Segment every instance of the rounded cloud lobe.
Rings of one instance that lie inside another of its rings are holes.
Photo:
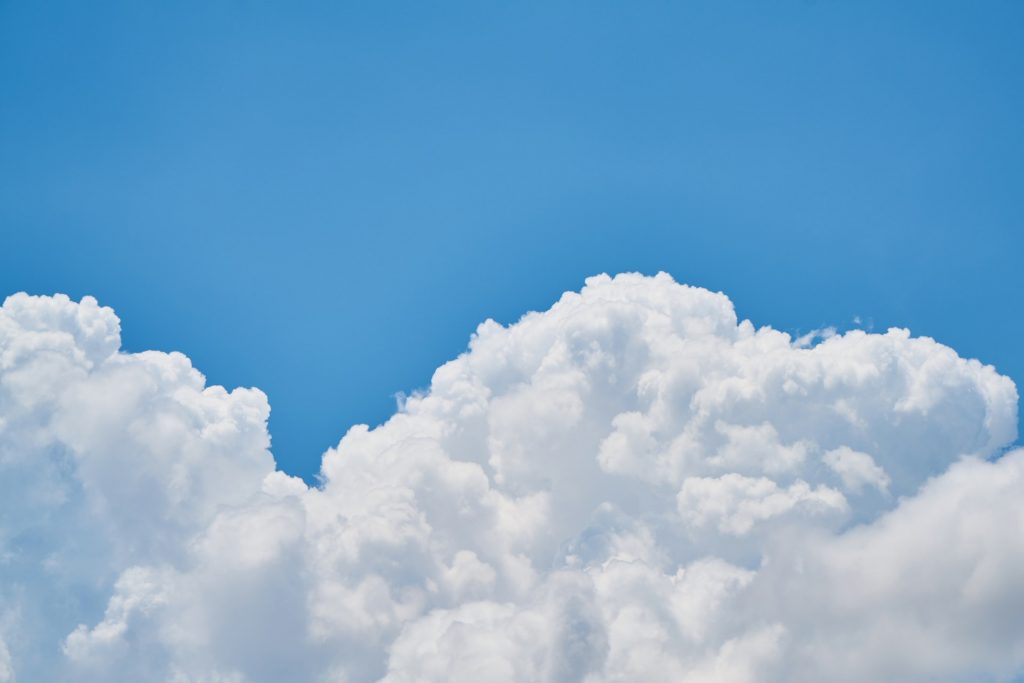
[[[393,418],[377,428],[354,426],[324,458],[317,488],[274,469],[266,427],[269,403],[259,390],[210,387],[182,354],[119,352],[119,319],[91,298],[11,296],[0,311],[0,680],[232,682],[483,681],[973,681],[1006,679],[1024,666],[1024,451],[1001,452],[1017,438],[1017,392],[1010,379],[927,338],[899,329],[826,335],[815,345],[737,318],[729,298],[657,276],[591,277],[584,288],[506,328],[490,320],[479,327],[465,353],[435,371],[429,389],[407,398]]]

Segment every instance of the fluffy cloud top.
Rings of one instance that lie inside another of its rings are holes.
[[[378,428],[355,426],[324,457],[319,488],[275,470],[266,429],[268,402],[259,390],[212,388],[181,354],[119,352],[119,319],[91,298],[11,296],[0,310],[0,680],[231,682],[616,681],[1001,681],[1024,669],[1024,452],[1002,450],[1017,437],[1017,392],[1010,379],[927,338],[914,338],[905,330],[827,336],[815,345],[738,319],[726,296],[677,284],[668,275],[592,277],[584,289],[506,328],[490,320],[479,327],[466,353],[436,370],[429,389],[406,400],[400,411]]]

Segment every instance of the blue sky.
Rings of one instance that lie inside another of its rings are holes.
[[[1024,175],[1023,6],[1017,2],[821,3],[449,3],[442,7],[395,3],[0,3],[0,292],[93,294],[121,315],[127,349],[182,349],[215,383],[261,387],[270,395],[275,456],[286,471],[309,477],[350,423],[381,421],[394,410],[394,393],[426,385],[435,366],[460,352],[477,323],[490,316],[504,323],[548,304],[595,272],[666,270],[678,280],[727,292],[745,318],[795,332],[830,325],[908,326],[1024,382],[1021,268]]]

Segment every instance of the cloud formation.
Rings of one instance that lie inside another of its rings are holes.
[[[1003,680],[1024,667],[1024,451],[1001,452],[1017,438],[1017,392],[1009,378],[934,341],[899,329],[827,335],[815,344],[737,318],[728,297],[675,283],[668,275],[591,277],[583,290],[506,328],[489,320],[479,327],[465,353],[435,371],[431,384],[377,429],[356,425],[323,458],[320,487],[277,472],[269,448],[267,399],[259,390],[210,387],[182,354],[119,352],[119,320],[91,298],[11,296],[0,310],[0,680],[220,682],[629,681],[746,682]]]

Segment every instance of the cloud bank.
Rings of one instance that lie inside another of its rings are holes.
[[[727,296],[677,284],[665,274],[589,278],[584,289],[506,328],[489,320],[479,327],[465,353],[436,370],[428,390],[408,398],[394,417],[375,429],[356,425],[323,458],[320,487],[277,472],[269,447],[267,397],[258,390],[211,388],[183,354],[119,352],[119,319],[91,298],[11,296],[0,310],[0,681],[274,682],[587,681],[759,682],[1008,680],[1024,667],[1024,451],[1002,452],[1017,436],[1017,392],[1009,378],[934,341],[899,329],[829,335],[814,344],[738,319]]]

